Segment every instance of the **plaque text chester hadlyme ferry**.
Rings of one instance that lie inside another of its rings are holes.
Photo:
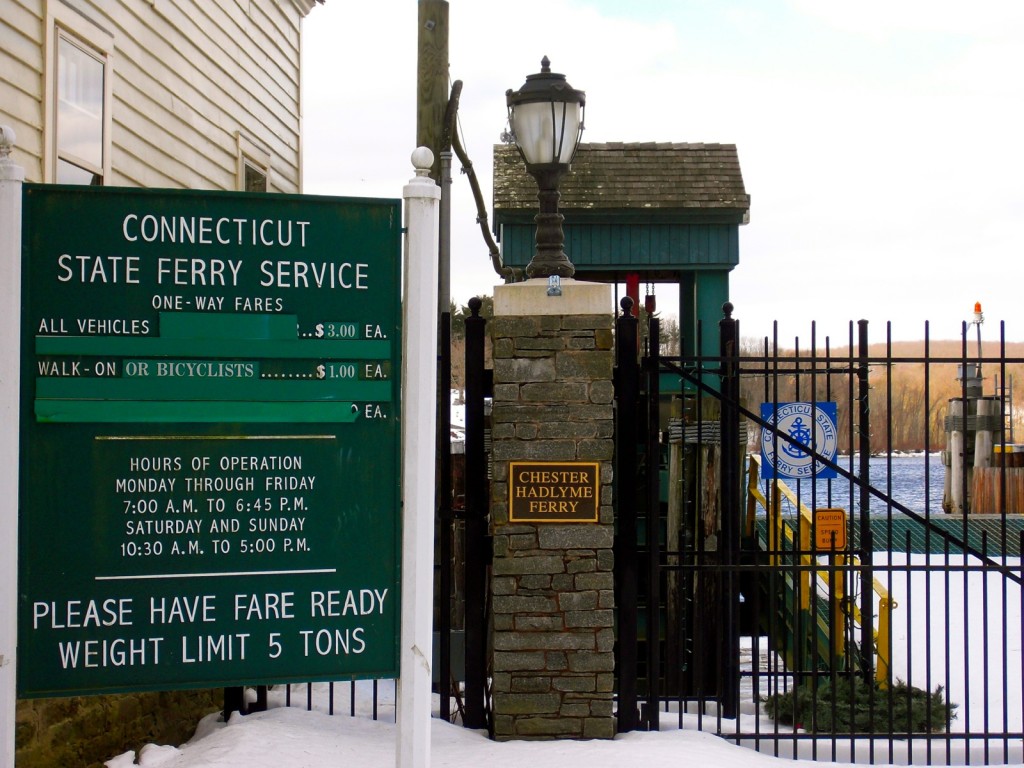
[[[600,465],[596,462],[511,462],[509,470],[509,522],[594,523],[598,522]]]

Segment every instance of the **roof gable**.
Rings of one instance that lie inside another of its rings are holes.
[[[563,213],[593,211],[606,213],[612,211],[659,214],[674,213],[681,218],[708,217],[746,223],[751,199],[745,190],[735,145],[692,143],[616,143],[581,144],[572,165],[572,172],[563,177],[560,186],[560,209]],[[516,148],[510,145],[494,145],[494,208],[496,217],[521,211],[535,211],[537,204],[537,185],[528,174]]]

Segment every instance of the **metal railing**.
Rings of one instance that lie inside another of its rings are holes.
[[[662,526],[663,545],[637,555],[658,564],[652,575],[671,598],[646,602],[642,581],[640,602],[647,614],[661,613],[661,631],[640,634],[640,649],[661,646],[663,675],[646,679],[642,659],[637,666],[638,700],[656,700],[660,717],[651,717],[649,704],[638,727],[699,728],[775,756],[864,763],[995,764],[1024,762],[1024,596],[1023,591],[1024,503],[1016,503],[1015,485],[1024,479],[1023,447],[993,429],[990,449],[954,433],[990,421],[945,419],[947,404],[975,397],[957,371],[983,370],[1003,381],[1024,368],[1024,357],[1001,336],[985,357],[969,358],[966,344],[931,341],[926,324],[922,341],[898,345],[886,325],[884,341],[869,344],[867,321],[852,324],[844,347],[816,341],[782,351],[776,338],[739,343],[738,326],[726,311],[721,347],[706,354],[699,349],[661,362],[662,377],[676,377],[686,429],[677,446],[670,442],[669,485],[681,497],[659,513],[654,494],[637,494],[653,504],[645,519]],[[727,424],[741,418],[778,446],[800,448],[757,411],[789,402],[836,403],[839,453],[826,460],[813,444],[802,446],[831,471],[831,478],[784,483],[768,479]],[[817,509],[844,510],[848,543],[820,538]],[[943,478],[960,488],[970,513],[952,514]],[[957,462],[952,448],[962,443],[978,455]],[[1006,392],[997,390],[996,411],[1013,412]],[[657,466],[654,452],[645,451],[638,471]],[[784,706],[802,699],[803,710],[787,714]],[[718,487],[741,491],[735,502]],[[649,436],[654,419],[640,425]]]
[[[395,722],[396,718],[395,695],[396,681],[389,679],[367,679],[346,681],[295,683],[248,688],[236,687],[225,689],[225,715],[229,716],[236,711],[246,715],[276,707],[300,707],[308,711],[316,711],[331,715],[343,715]]]
[[[763,542],[773,568],[784,567],[787,558],[799,565],[793,572],[796,579],[799,610],[804,613],[803,621],[783,621],[786,626],[802,626],[809,631],[817,631],[817,640],[811,644],[818,652],[816,662],[828,668],[837,656],[841,664],[846,658],[847,637],[858,636],[864,618],[857,602],[852,599],[848,586],[851,577],[857,578],[860,561],[856,555],[842,551],[832,542],[824,555],[811,542],[816,525],[813,513],[787,484],[777,477],[767,481],[765,491],[759,485],[761,457],[755,454],[748,457],[747,508],[747,536],[755,535],[757,506],[765,512],[767,541]],[[875,642],[875,680],[883,688],[889,685],[892,612],[898,605],[877,578],[871,578],[872,589],[877,596],[878,620],[876,628],[872,616],[867,616]],[[784,646],[790,649],[805,646],[799,639],[791,638]],[[824,557],[828,567],[820,567],[819,562]],[[819,610],[819,599],[825,602],[824,610]],[[792,668],[797,663],[791,657],[788,662]],[[779,605],[788,606],[790,601],[781,600]]]

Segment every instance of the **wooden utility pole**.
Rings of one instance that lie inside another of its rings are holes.
[[[436,262],[438,335],[435,451],[438,460],[436,493],[434,509],[437,534],[435,557],[441,564],[433,627],[437,630],[440,692],[439,712],[442,719],[450,720],[451,596],[452,554],[451,427],[450,397],[451,375],[449,246],[450,240],[450,169],[451,147],[443,145],[448,101],[448,30],[449,10],[447,0],[418,0],[417,65],[417,146],[430,148],[434,157],[429,176],[439,187],[438,258]]]
[[[448,41],[449,27],[449,5],[447,0],[419,0],[418,7],[417,102],[417,126],[416,145],[429,147],[435,155],[430,175],[436,182],[440,182],[440,167],[441,143],[445,113],[448,101],[449,59]]]

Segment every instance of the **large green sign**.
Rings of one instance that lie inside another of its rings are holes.
[[[22,697],[397,675],[399,616],[399,427],[401,202],[288,196],[25,185],[24,226],[18,687]]]

